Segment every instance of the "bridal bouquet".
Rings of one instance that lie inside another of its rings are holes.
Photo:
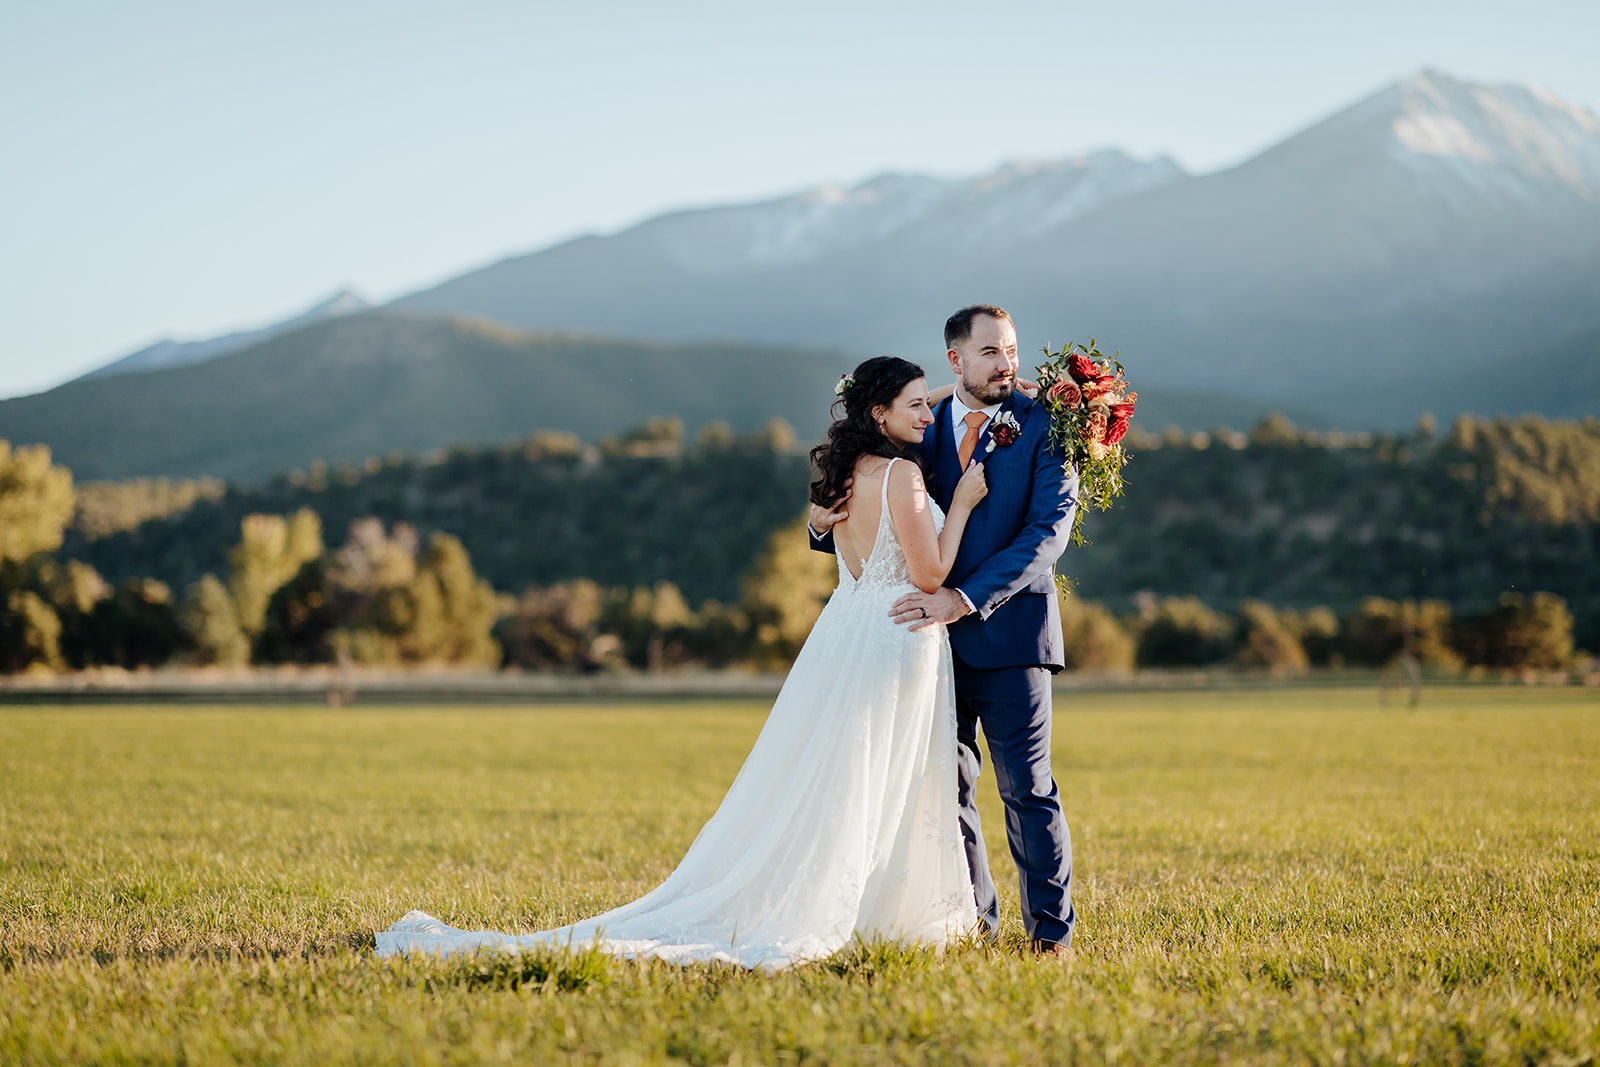
[[[1130,424],[1138,394],[1129,391],[1121,362],[1100,352],[1093,337],[1086,346],[1071,342],[1056,352],[1044,347],[1045,362],[1037,368],[1038,393],[1035,399],[1050,412],[1050,440],[1079,471],[1079,506],[1071,534],[1072,544],[1085,545],[1080,529],[1087,506],[1104,511],[1123,490],[1122,466],[1128,461],[1121,444]]]

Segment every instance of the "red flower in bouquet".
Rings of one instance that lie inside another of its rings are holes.
[[[1102,440],[1105,445],[1109,446],[1114,445],[1121,441],[1129,429],[1134,409],[1133,404],[1128,403],[1113,405],[1110,410],[1110,417]]]
[[[1098,369],[1092,361],[1086,355],[1079,353],[1072,353],[1067,360],[1067,371],[1076,382],[1083,383],[1092,381],[1100,377]]]

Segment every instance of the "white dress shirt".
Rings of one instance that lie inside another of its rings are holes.
[[[999,409],[1000,405],[996,404],[980,408],[968,408],[961,399],[959,393],[951,395],[951,424],[954,434],[955,443],[958,449],[967,432],[966,417],[970,412],[976,411],[984,414],[986,418],[985,427]],[[980,427],[980,436],[983,428]]]

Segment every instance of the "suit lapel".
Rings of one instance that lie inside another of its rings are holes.
[[[1025,395],[1014,391],[1000,407],[995,416],[988,421],[975,446],[974,455],[986,461],[994,454],[988,450],[993,428],[998,417],[1003,413],[1010,413],[1017,422],[1019,429],[1025,424],[1035,405],[1031,403],[1025,403]]]
[[[957,451],[950,419],[951,400],[947,397],[935,410],[931,471],[934,480],[933,495],[942,508],[947,508],[961,474],[957,461]]]

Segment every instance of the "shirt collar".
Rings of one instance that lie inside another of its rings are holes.
[[[972,411],[977,411],[991,419],[1001,405],[999,403],[975,409],[965,405],[958,393],[952,393],[951,399],[954,421],[958,424],[964,421],[966,414]]]

